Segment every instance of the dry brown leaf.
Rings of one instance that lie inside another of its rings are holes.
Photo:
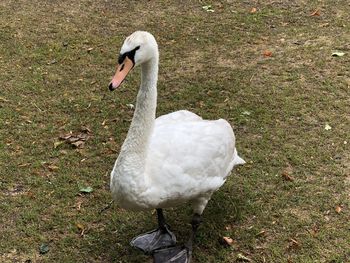
[[[223,237],[223,240],[227,245],[232,246],[235,242],[235,240],[231,239],[233,238],[227,237]]]
[[[80,236],[83,237],[86,230],[86,229],[82,224],[78,223],[76,223],[76,225],[78,229],[80,232]]]
[[[339,214],[342,210],[341,206],[337,205],[339,206],[336,206],[335,211]]]
[[[285,169],[282,173],[282,176],[285,180],[290,181],[294,181],[294,178],[291,176],[290,175]]]
[[[290,241],[287,248],[290,249],[296,249],[300,247],[300,243],[295,239],[291,238],[289,239]]]
[[[72,135],[72,134],[71,130],[68,134],[62,135],[59,137],[60,139],[65,140],[69,139]]]
[[[290,175],[293,173],[293,169],[291,165],[289,164],[287,164],[287,167],[283,170],[281,174],[284,179],[288,181],[294,181],[294,178]]]
[[[80,140],[70,143],[75,146],[77,148],[83,148],[85,144],[85,142]]]
[[[89,133],[91,134],[92,133],[91,129],[86,126],[83,126],[81,129],[82,132]]]
[[[54,165],[49,165],[48,167],[49,171],[55,171],[59,169],[59,167]]]
[[[310,15],[311,16],[320,16],[320,10],[318,9],[314,10]]]
[[[71,144],[75,142],[80,140],[80,138],[75,136],[70,136],[72,137],[69,137],[66,141]]]
[[[257,8],[253,7],[250,11],[250,13],[256,13],[257,12]]]
[[[272,51],[268,50],[265,50],[263,53],[264,56],[267,57],[271,57],[272,55]]]
[[[313,236],[316,236],[319,231],[319,227],[316,225],[314,225],[310,231],[309,229],[309,233]]]
[[[78,148],[83,148],[85,144],[85,140],[86,141],[91,137],[92,131],[87,127],[82,127],[80,133],[75,133],[69,132],[68,134],[62,135],[59,138],[62,140],[66,141],[67,143],[72,145]],[[56,144],[55,145],[57,148]]]
[[[35,194],[33,192],[29,191],[27,192],[27,196],[33,199],[35,199]]]

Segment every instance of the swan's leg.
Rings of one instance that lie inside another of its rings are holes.
[[[155,250],[168,247],[174,246],[176,243],[176,238],[174,234],[170,231],[168,226],[165,221],[162,209],[157,209],[158,225],[158,229],[154,230],[138,236],[133,239],[130,243],[132,246],[137,248],[141,250],[146,254],[152,254]]]
[[[173,247],[162,249],[155,251],[153,255],[154,261],[154,263],[191,263],[193,244],[197,230],[201,222],[201,215],[195,213],[193,216],[191,223],[192,227],[192,230],[191,235],[186,245],[182,246]]]

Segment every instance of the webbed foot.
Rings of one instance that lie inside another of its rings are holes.
[[[154,263],[190,263],[191,259],[191,251],[185,246],[176,246],[178,247],[173,247],[156,250],[153,255]]]
[[[133,247],[137,248],[144,252],[146,254],[152,254],[155,250],[168,247],[175,246],[176,242],[176,238],[174,234],[169,230],[167,226],[163,226],[163,227],[146,233],[138,236],[133,239],[130,243]]]

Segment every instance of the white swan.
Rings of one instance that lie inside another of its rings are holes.
[[[245,163],[243,159],[238,156],[235,146],[235,136],[229,123],[222,119],[212,121],[204,120],[196,114],[183,110],[175,112],[155,118],[157,99],[158,53],[158,46],[156,41],[150,33],[142,31],[136,31],[124,41],[119,57],[117,70],[109,86],[110,91],[116,89],[134,66],[141,65],[141,85],[138,93],[134,115],[127,136],[111,173],[110,187],[113,198],[121,207],[132,210],[140,210],[157,209],[158,215],[159,228],[136,238],[132,241],[132,245],[141,249],[146,253],[154,253],[155,262],[166,262],[172,257],[177,259],[169,262],[189,262],[191,253],[193,236],[199,224],[201,215],[213,193],[223,184],[234,166]],[[189,242],[185,248],[174,248],[158,250],[163,247],[175,246],[176,238],[169,230],[164,220],[162,209],[178,205],[189,201],[193,205],[194,216],[192,221],[193,233]]]

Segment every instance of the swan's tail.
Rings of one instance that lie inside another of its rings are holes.
[[[241,158],[238,154],[236,149],[235,148],[233,162],[233,166],[240,165],[242,165],[246,163],[244,159]]]
[[[242,165],[246,163],[240,156],[239,157],[236,149],[235,147],[233,158],[226,172],[226,176],[225,178],[230,174],[233,168],[237,165]]]

